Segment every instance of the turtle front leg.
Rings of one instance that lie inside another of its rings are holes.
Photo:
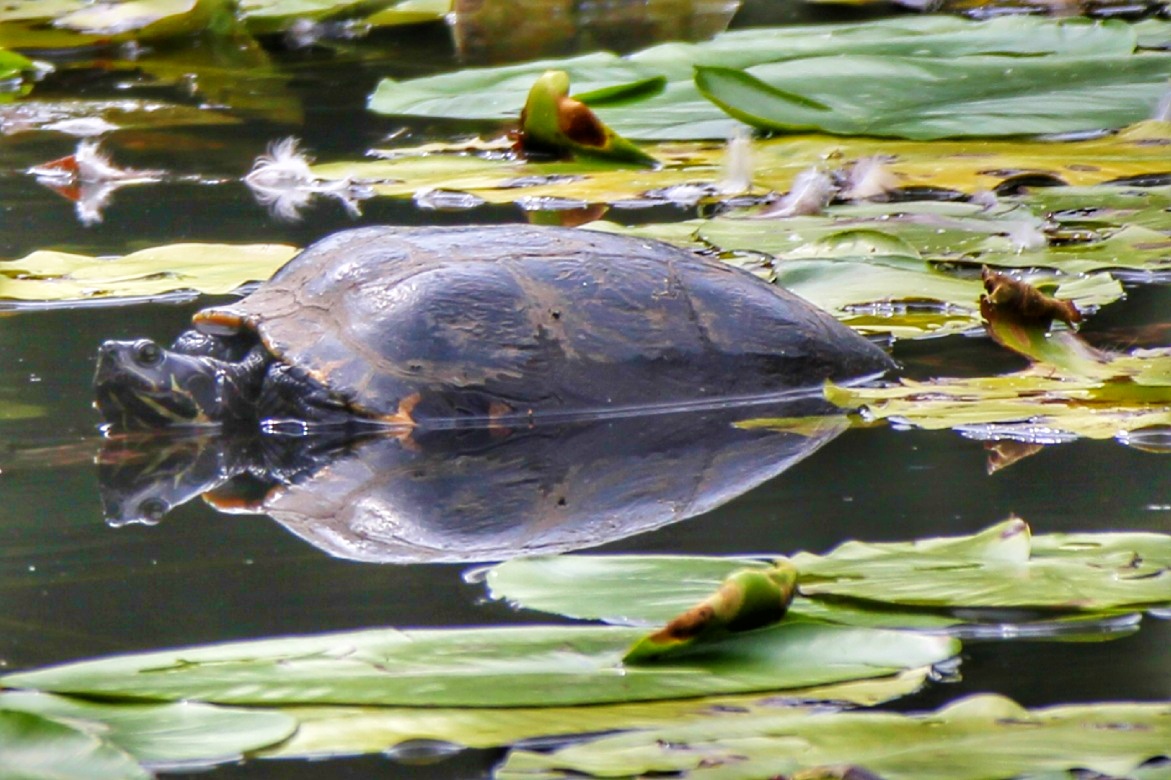
[[[286,364],[276,363],[269,366],[259,398],[258,413],[261,420],[294,420],[316,423],[340,423],[354,421],[353,412],[345,402],[337,398],[333,393],[303,370]]]

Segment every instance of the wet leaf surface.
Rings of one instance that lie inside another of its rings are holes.
[[[888,675],[951,658],[959,648],[954,640],[908,633],[785,621],[772,627],[736,634],[671,661],[648,666],[625,667],[619,662],[627,647],[642,634],[641,630],[615,627],[529,627],[399,631],[390,629],[234,643],[102,659],[0,677],[0,685],[53,692],[146,699],[258,705],[373,704],[408,706],[550,706],[638,701],[800,688]]]
[[[990,780],[1033,774],[1087,770],[1110,776],[1128,776],[1144,763],[1163,757],[1171,738],[1171,704],[1104,703],[1028,710],[1001,696],[983,695],[966,698],[934,712],[911,714],[864,712],[752,715],[725,714],[676,728],[645,731],[568,746],[548,754],[514,750],[496,776],[503,778],[547,778],[678,773],[691,777],[748,778],[784,776],[803,770],[855,767],[881,778],[945,778],[949,780]]]

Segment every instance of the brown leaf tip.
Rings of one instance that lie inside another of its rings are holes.
[[[649,638],[656,643],[681,642],[697,636],[711,624],[714,618],[714,610],[709,604],[701,604],[679,615],[664,627]]]
[[[558,100],[558,124],[561,131],[568,139],[583,146],[598,148],[604,148],[606,144],[606,135],[604,126],[591,109],[583,103],[572,98],[563,97]]]

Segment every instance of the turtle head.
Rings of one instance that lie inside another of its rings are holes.
[[[226,362],[212,358],[190,355],[166,349],[147,339],[131,341],[107,341],[100,346],[95,378],[96,406],[108,423],[121,428],[154,428],[176,425],[195,425],[219,422],[223,418],[222,379]]]

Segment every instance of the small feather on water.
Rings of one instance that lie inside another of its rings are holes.
[[[899,179],[889,165],[889,158],[876,155],[860,158],[847,168],[844,184],[841,189],[840,197],[851,200],[866,200],[884,197],[899,186]]]
[[[313,158],[301,150],[299,140],[294,137],[287,137],[269,145],[267,151],[256,159],[249,173],[242,180],[252,191],[258,202],[269,209],[273,216],[285,221],[294,221],[300,218],[300,213],[317,196],[331,197],[339,201],[351,216],[360,216],[360,201],[373,195],[368,189],[359,187],[348,178],[338,181],[324,181],[315,176],[311,169]]]
[[[753,180],[752,137],[750,127],[738,125],[729,138],[726,146],[722,164],[722,176],[715,186],[720,194],[729,195],[745,193],[751,189]]]
[[[820,214],[835,196],[837,189],[831,176],[818,168],[810,168],[800,173],[795,177],[790,191],[776,203],[759,212],[756,216],[763,218],[779,218],[795,216],[808,216]]]

